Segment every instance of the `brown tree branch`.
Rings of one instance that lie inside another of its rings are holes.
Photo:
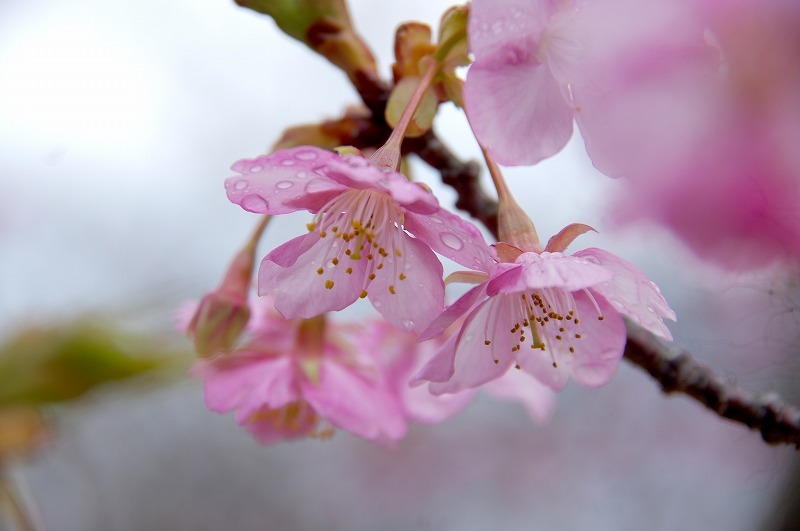
[[[753,430],[758,430],[765,441],[770,444],[791,444],[800,450],[800,409],[785,403],[774,392],[756,396],[743,388],[735,381],[718,376],[708,367],[694,360],[690,353],[682,349],[667,347],[647,331],[628,322],[628,339],[625,350],[625,359],[643,369],[659,382],[665,393],[682,393],[692,397],[722,417],[744,424]]]

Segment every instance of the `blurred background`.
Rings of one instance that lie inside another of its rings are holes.
[[[794,449],[766,446],[754,432],[720,419],[685,397],[665,397],[647,375],[625,362],[610,384],[596,391],[570,385],[560,396],[550,424],[534,426],[520,405],[481,399],[459,416],[438,427],[417,426],[392,449],[377,446],[341,432],[328,442],[307,441],[261,448],[229,417],[206,411],[200,385],[185,375],[193,359],[189,343],[170,331],[175,307],[215,287],[234,251],[244,242],[256,220],[227,201],[222,184],[233,161],[265,152],[287,126],[334,117],[358,99],[342,73],[278,31],[272,21],[227,1],[7,0],[0,2],[0,345],[29,329],[35,341],[48,327],[111,323],[116,332],[102,344],[121,360],[113,373],[118,378],[150,370],[129,360],[125,337],[163,367],[157,375],[107,385],[43,409],[48,429],[33,453],[0,462],[39,524],[50,530],[471,529],[791,529],[798,521],[800,459]],[[580,238],[573,247],[601,246],[638,264],[660,287],[680,318],[671,328],[677,341],[722,375],[734,377],[754,392],[775,390],[794,403],[800,402],[796,273],[778,269],[733,276],[703,265],[663,230],[651,225],[620,229],[610,223],[609,200],[623,184],[595,173],[577,136],[562,153],[537,167],[507,171],[509,184],[545,239],[570,222],[589,223],[601,232]],[[435,26],[448,1],[416,0],[390,3],[352,0],[354,22],[378,56],[383,74],[389,76],[395,25],[418,19]],[[437,118],[437,131],[463,158],[479,158],[465,118],[448,103]],[[275,219],[262,242],[264,252],[303,230],[304,214]],[[449,205],[455,198],[424,166],[413,160],[413,170]],[[373,311],[361,304],[350,317]]]

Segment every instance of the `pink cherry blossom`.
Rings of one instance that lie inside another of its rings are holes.
[[[193,376],[203,380],[206,403],[210,410],[222,413],[235,410],[235,420],[264,444],[305,437],[328,438],[336,428],[341,428],[369,440],[390,441],[404,437],[406,430],[405,415],[373,355],[357,348],[348,332],[321,317],[308,320],[302,319],[286,320],[275,311],[264,307],[270,303],[270,298],[261,298],[249,327],[250,339],[236,351],[198,362],[193,369]]]
[[[475,61],[469,71],[464,89],[465,103],[470,122],[478,138],[498,163],[509,165],[533,164],[558,152],[572,136],[573,119],[577,118],[591,155],[590,143],[608,132],[610,111],[593,105],[592,96],[605,95],[615,87],[609,84],[621,72],[604,70],[610,56],[631,70],[645,64],[655,72],[670,65],[692,45],[710,51],[703,41],[703,27],[689,20],[681,0],[640,2],[632,0],[476,0],[472,3],[468,32]],[[648,124],[649,112],[634,117],[636,126]]]
[[[587,249],[571,255],[551,250],[564,246],[555,238],[542,253],[524,252],[506,244],[502,254],[513,259],[499,264],[491,271],[486,280],[473,288],[435,320],[419,339],[424,340],[436,336],[462,315],[466,315],[466,319],[454,341],[448,342],[415,378],[436,382],[432,387],[438,393],[453,392],[478,386],[501,377],[513,366],[531,374],[540,382],[554,390],[562,390],[570,376],[584,386],[598,386],[607,383],[616,369],[622,356],[626,340],[626,330],[621,314],[626,316],[663,339],[671,340],[671,336],[661,319],[675,317],[656,286],[631,264],[601,249]]]
[[[486,268],[493,260],[490,249],[475,226],[441,208],[433,195],[419,185],[409,182],[402,174],[373,166],[365,158],[355,155],[343,156],[314,147],[301,147],[279,151],[256,159],[239,161],[232,168],[240,174],[225,181],[229,199],[246,210],[264,214],[281,214],[304,209],[316,214],[307,234],[293,239],[273,250],[262,261],[259,273],[259,294],[275,293],[275,308],[288,318],[307,317],[344,308],[360,298],[368,297],[375,308],[393,325],[408,330],[422,330],[443,308],[442,266],[433,251],[472,269]]]
[[[622,221],[654,220],[671,228],[699,255],[731,269],[758,267],[778,259],[800,257],[800,159],[796,146],[800,140],[800,64],[800,4],[787,0],[655,0],[644,2],[633,0],[474,0],[469,23],[470,43],[476,58],[464,88],[466,110],[477,137],[499,163],[514,165],[535,163],[560,151],[572,134],[572,121],[576,120],[592,163],[606,175],[629,178],[614,211]]]
[[[606,136],[593,134],[590,154],[611,171],[630,176],[630,184],[618,201],[616,211],[622,221],[654,220],[667,225],[699,255],[730,269],[759,267],[779,259],[795,259],[800,257],[800,131],[800,6],[797,2],[734,0],[698,3],[695,17],[708,27],[708,39],[717,59],[710,68],[684,57],[675,60],[670,69],[646,70],[635,79],[615,84],[606,94],[592,96],[591,108],[603,107],[615,113]],[[648,121],[635,127],[624,127],[635,112],[650,108]],[[652,141],[633,158],[629,145],[646,133]],[[607,62],[610,71],[621,69],[612,61]]]

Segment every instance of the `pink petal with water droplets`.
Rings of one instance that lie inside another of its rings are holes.
[[[522,254],[515,263],[520,267],[513,267],[507,271],[496,275],[489,283],[487,287],[487,292],[490,297],[498,293],[515,293],[528,291],[532,289],[557,288],[572,291],[583,289],[610,280],[612,276],[611,272],[600,266],[585,259],[573,256],[567,256],[560,253],[536,253],[531,252]]]
[[[337,154],[314,147],[300,147],[278,151],[270,155],[237,161],[231,168],[240,174],[229,178],[225,182],[226,191],[230,201],[251,212],[276,215],[293,212],[299,209],[291,203],[303,199],[306,194],[305,187],[311,179],[325,177],[316,170],[320,166],[338,158]]]
[[[504,375],[514,359],[511,349],[516,337],[508,331],[514,326],[511,310],[511,301],[503,297],[496,297],[483,302],[468,316],[458,336],[455,351],[454,372],[450,380],[444,383],[432,383],[430,389],[434,394],[451,393],[475,387]],[[484,342],[490,340],[489,346]]]
[[[507,46],[519,42],[527,42],[533,38],[538,39],[552,10],[550,0],[474,0],[471,5],[470,14],[468,21],[468,32],[471,51],[480,59],[502,53]]]
[[[412,330],[419,332],[425,329],[444,309],[444,284],[442,279],[443,269],[438,259],[428,246],[409,236],[401,230],[396,230],[381,270],[375,271],[376,277],[368,286],[369,299],[381,315],[394,326],[407,331]],[[399,257],[395,250],[400,252]]]
[[[506,165],[532,165],[559,152],[566,144],[572,135],[574,110],[564,98],[561,88],[546,65],[541,63],[535,57],[531,56],[518,63],[500,65],[478,61],[470,68],[464,88],[465,105],[470,123],[478,139],[498,163]]]
[[[411,182],[399,172],[386,170],[370,165],[364,157],[350,156],[330,164],[326,170],[327,176],[340,184],[355,189],[376,189],[389,194],[400,205],[409,210],[423,214],[430,214],[436,212],[439,208],[438,201],[430,192]]]
[[[593,286],[592,290],[600,294],[607,299],[616,310],[628,317],[634,322],[665,340],[672,341],[672,336],[662,319],[676,320],[676,316],[660,292],[659,288],[646,277],[644,273],[629,262],[601,249],[590,248],[577,252],[576,255],[595,262],[613,273],[612,278],[607,281]]]
[[[493,249],[489,247],[479,230],[471,223],[441,208],[437,213],[430,215],[422,215],[411,212],[406,212],[405,217],[404,228],[439,254],[461,265],[470,269],[491,273],[494,269],[496,261],[496,255]]]
[[[406,423],[404,414],[400,406],[379,378],[372,379],[352,369],[327,359],[321,363],[319,385],[314,385],[306,380],[302,384],[302,391],[305,398],[321,416],[337,426],[369,440],[395,440],[403,437],[406,432]]]

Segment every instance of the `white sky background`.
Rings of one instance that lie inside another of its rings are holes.
[[[0,3],[0,335],[32,319],[67,317],[81,311],[149,304],[165,319],[173,305],[214,286],[233,252],[250,231],[255,219],[227,201],[222,184],[234,160],[260,154],[290,125],[332,117],[358,99],[342,74],[278,32],[271,20],[234,6],[233,1],[9,0]],[[340,434],[332,444],[305,443],[262,450],[237,430],[232,420],[205,412],[197,385],[190,383],[146,397],[132,396],[86,407],[65,426],[62,440],[28,472],[46,520],[63,522],[52,529],[218,528],[217,523],[290,522],[306,527],[326,523],[342,529],[394,528],[477,529],[534,522],[546,527],[635,528],[644,521],[659,530],[703,523],[711,528],[748,529],[770,508],[766,500],[780,487],[780,472],[795,459],[790,452],[765,447],[753,433],[725,424],[686,400],[665,400],[646,376],[625,366],[611,385],[597,392],[570,388],[562,397],[552,426],[536,428],[513,406],[485,404],[449,425],[418,430],[393,453]],[[796,372],[779,371],[751,353],[770,339],[780,343],[793,303],[765,292],[779,284],[768,276],[727,279],[722,294],[688,254],[653,227],[618,233],[609,226],[603,199],[621,184],[594,173],[578,139],[553,160],[532,168],[507,171],[509,183],[536,223],[543,241],[570,222],[588,222],[603,233],[581,238],[574,248],[601,245],[637,263],[660,285],[682,320],[673,329],[678,340],[759,390],[793,383]],[[383,73],[389,74],[394,27],[403,20],[418,19],[435,24],[448,1],[379,2],[351,1],[354,21],[378,55]],[[473,159],[478,153],[461,114],[446,105],[436,126],[456,152]],[[275,220],[263,244],[265,251],[305,229],[302,215]],[[746,328],[741,302],[763,306],[765,322]],[[419,173],[447,204],[454,197],[420,166]],[[208,502],[219,488],[238,494],[222,508]],[[369,500],[370,508],[348,513],[359,499]],[[114,451],[119,443],[134,448],[126,458]],[[441,473],[434,488],[424,473]],[[719,497],[699,499],[706,492],[719,492]],[[159,470],[158,459],[172,464]]]

